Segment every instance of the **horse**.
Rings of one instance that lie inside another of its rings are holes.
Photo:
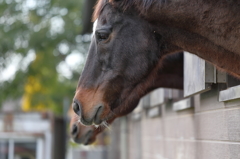
[[[179,54],[170,55],[166,56],[163,60],[162,65],[156,72],[157,76],[151,80],[153,81],[147,84],[149,85],[145,87],[146,90],[144,94],[141,94],[141,97],[153,90],[160,87],[167,88],[172,88],[183,89],[183,53],[177,53]],[[71,136],[74,142],[81,144],[88,145],[93,143],[96,139],[97,135],[105,130],[106,126],[102,124],[101,126],[96,127],[92,125],[90,126],[86,126],[80,123],[78,117],[74,116],[73,112],[70,116],[71,116],[71,121],[70,126],[71,132]],[[116,118],[126,115],[132,112],[132,110],[138,105],[136,104],[132,104],[127,107],[122,111],[111,118],[110,118],[103,124],[107,124],[107,126],[113,122]]]
[[[167,55],[185,50],[195,54],[215,65],[216,67],[226,71],[236,77],[240,77],[240,62],[240,50],[239,45],[238,21],[240,14],[235,14],[239,12],[239,5],[232,5],[232,1],[226,2],[222,0],[216,1],[203,1],[199,0],[181,1],[146,0],[142,1],[138,0],[99,0],[95,9],[93,21],[97,18],[95,30],[91,42],[86,63],[80,78],[73,101],[73,108],[76,114],[81,115],[81,122],[86,125],[98,125],[105,121],[112,118],[113,114],[118,114],[130,105],[134,105],[146,91],[146,87],[156,75],[156,71],[161,67],[162,59]],[[223,13],[215,13],[219,8]],[[229,15],[233,17],[231,22]],[[206,25],[201,23],[206,21]],[[205,6],[200,8],[198,6]]]

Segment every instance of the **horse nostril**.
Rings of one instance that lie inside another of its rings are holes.
[[[78,134],[78,126],[75,124],[73,124],[71,131],[72,136],[76,137]]]
[[[80,110],[78,104],[74,102],[72,106],[74,111],[77,115],[80,115]]]
[[[77,99],[74,99],[72,106],[74,112],[79,116],[81,115],[81,106]]]

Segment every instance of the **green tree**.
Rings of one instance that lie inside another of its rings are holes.
[[[44,108],[49,108],[58,114],[62,112],[63,99],[67,97],[70,99],[73,97],[82,66],[82,62],[75,66],[70,66],[66,63],[67,59],[71,64],[71,59],[70,57],[75,55],[76,58],[84,58],[84,56],[87,51],[89,37],[80,35],[82,28],[82,18],[81,11],[83,0],[0,0],[0,36],[1,34],[0,44],[0,104],[7,99],[19,98],[23,96],[28,96],[31,108],[37,107],[41,104]],[[16,73],[10,79],[6,79],[6,71],[11,65],[15,65]],[[40,87],[40,89],[34,89],[29,92],[27,88],[31,87],[35,88],[36,82]]]

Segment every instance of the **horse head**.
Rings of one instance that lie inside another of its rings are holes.
[[[156,77],[155,75],[150,84],[146,87],[145,94],[140,94],[141,97],[147,93],[159,87],[171,88],[175,88],[182,89],[183,87],[183,53],[177,53],[179,54],[169,55],[167,56],[163,59],[162,66],[154,73],[158,75]],[[97,128],[93,125],[89,126],[82,125],[79,121],[79,117],[76,117],[76,115],[72,113],[71,116],[71,124],[70,122],[71,133],[72,139],[77,143],[87,145],[92,143],[96,140],[96,136],[104,130],[106,126],[102,124],[101,126]],[[120,107],[122,106],[117,107],[115,111],[115,112],[119,111],[118,112],[115,116],[111,116],[113,117],[105,122],[105,123],[110,124],[118,117],[123,116],[131,112],[137,105],[132,105],[137,103],[132,102],[130,106],[129,105],[124,109],[120,111],[117,110],[122,108]],[[134,101],[138,102],[138,98]]]
[[[110,119],[119,114],[131,105],[136,105],[143,94],[146,94],[147,89],[153,80],[157,76],[157,72],[163,63],[160,62],[165,52],[177,49],[164,42],[160,35],[155,33],[154,27],[134,12],[134,8],[127,10],[122,10],[113,6],[109,3],[106,3],[100,10],[97,21],[95,23],[95,27],[90,46],[86,63],[77,87],[73,102],[73,108],[75,113],[79,115],[82,123],[86,125],[98,125]]]

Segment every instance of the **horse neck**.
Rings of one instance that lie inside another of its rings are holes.
[[[231,2],[233,1],[226,2],[226,0],[214,0],[210,1],[202,0],[166,0],[165,4],[162,1],[164,0],[149,0],[154,2],[150,7],[144,10],[143,8],[139,7],[140,5],[137,7],[140,13],[144,18],[150,22],[155,23],[160,23],[169,26],[173,26],[179,28],[183,28],[187,30],[201,34],[210,36],[206,29],[209,29],[211,33],[211,31],[223,23],[232,23],[233,19],[236,19],[238,22],[240,17],[239,12],[240,6],[237,5],[237,3],[240,4],[240,2]],[[219,33],[222,31],[218,28],[217,32]],[[236,25],[238,24],[233,24]],[[229,34],[229,29],[228,32]]]
[[[179,89],[183,89],[183,53],[181,52],[179,53],[173,54],[165,56],[163,60],[161,61],[162,63],[160,67],[158,68],[158,72],[156,77],[151,88],[150,86],[150,89],[155,89],[160,87],[167,88]]]
[[[184,0],[172,1],[166,4],[160,5],[152,5],[148,11],[142,13],[143,18],[154,26],[157,33],[161,35],[164,39],[164,42],[176,47],[171,50],[166,50],[167,53],[176,52],[180,50],[184,50],[195,54],[216,66],[218,68],[231,74],[236,77],[240,78],[240,40],[240,30],[239,32],[240,24],[238,22],[240,18],[240,14],[235,14],[240,11],[240,6],[234,5],[230,5],[231,2],[224,3],[220,0],[218,4],[216,1],[209,1],[209,2],[198,0],[199,1],[193,0],[186,1]]]
[[[194,33],[188,32],[184,30],[176,28],[171,28],[163,26],[159,26],[156,30],[156,32],[157,32],[163,36],[166,43],[170,43],[171,45],[179,47],[182,50],[190,52],[200,57],[216,66],[219,69],[225,71],[234,76],[238,78],[240,78],[240,62],[239,64],[240,59],[240,55],[237,54],[230,51],[226,49],[221,46],[217,45],[213,42],[208,39],[208,38],[200,36],[199,35]],[[170,50],[172,51],[167,53],[166,54],[174,52],[174,50]],[[178,48],[175,52],[180,50]]]

